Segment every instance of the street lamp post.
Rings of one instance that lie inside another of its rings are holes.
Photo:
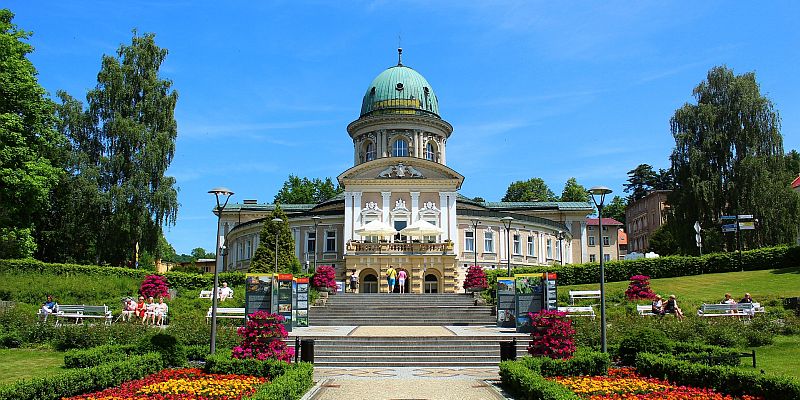
[[[515,219],[511,216],[507,216],[500,219],[505,227],[507,234],[507,269],[508,275],[506,276],[511,276],[511,253],[510,234],[510,230],[511,222]]]
[[[221,221],[223,210],[227,205],[230,198],[234,193],[230,190],[224,187],[217,187],[207,192],[215,195],[217,205],[216,209],[218,214],[218,222],[216,239],[216,264],[214,270],[214,277],[212,293],[211,337],[210,340],[210,353],[214,355],[216,347],[217,321],[218,290],[219,284],[219,267],[221,254],[224,247],[220,241],[220,235]],[[220,195],[225,196],[224,204],[220,202]]]
[[[564,266],[564,259],[563,261],[564,256],[563,245],[563,240],[565,237],[565,233],[564,231],[560,231],[557,233],[557,237],[559,245],[559,251],[560,265]]]
[[[313,248],[314,254],[314,272],[318,271],[317,270],[317,257],[318,251],[317,253],[318,236],[317,232],[319,223],[321,219],[321,217],[316,215],[311,218],[313,220],[314,224],[314,250]]]
[[[593,201],[598,210],[599,231],[600,239],[599,243],[600,253],[600,275],[601,317],[601,352],[607,352],[606,322],[605,307],[605,291],[604,287],[605,279],[605,273],[604,269],[605,265],[602,235],[603,230],[602,217],[602,213],[605,196],[613,191],[605,186],[596,186],[589,189]],[[596,197],[599,196],[599,203]]]
[[[278,252],[279,232],[280,234],[279,229],[276,229],[275,234],[275,272],[277,275],[278,271]],[[271,220],[271,222],[276,223],[283,223],[282,219],[276,217]]]

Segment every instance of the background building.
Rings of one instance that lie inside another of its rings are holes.
[[[649,239],[655,231],[665,223],[669,209],[667,200],[670,190],[654,190],[642,198],[636,201],[630,202],[626,208],[625,215],[627,227],[626,231],[628,238],[628,253],[632,252],[647,253],[649,246]]]
[[[588,262],[600,262],[600,246],[603,246],[604,257],[606,261],[618,260],[624,258],[624,254],[620,254],[620,234],[622,223],[612,218],[603,218],[603,223],[602,232],[600,232],[599,222],[598,218],[586,218],[587,232],[587,244],[589,257]]]

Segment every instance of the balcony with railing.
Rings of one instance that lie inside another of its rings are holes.
[[[403,254],[407,255],[420,254],[453,254],[453,243],[449,241],[438,243],[408,242],[371,242],[349,241],[346,248],[348,254]]]

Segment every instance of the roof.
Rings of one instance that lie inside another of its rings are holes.
[[[363,98],[360,116],[388,114],[423,115],[439,118],[439,111],[438,100],[431,86],[423,76],[409,67],[399,64],[385,70],[374,79],[367,89]]]
[[[602,222],[604,226],[622,226],[624,225],[620,222],[612,218],[602,218]],[[599,225],[599,221],[598,218],[587,218],[586,220],[587,226],[595,226]]]
[[[254,204],[243,204],[235,203],[233,204],[228,204],[224,210],[225,212],[246,211],[273,211],[275,208],[275,204],[262,203]],[[302,212],[310,210],[318,204],[281,204],[280,208],[286,212]],[[216,207],[212,210],[216,213]]]
[[[551,202],[488,202],[478,203],[490,209],[555,209],[561,211],[579,211],[581,210],[592,211],[593,207],[587,202]]]
[[[796,188],[800,187],[800,175],[798,175],[798,177],[793,180],[791,184],[791,187],[794,189],[798,189]]]

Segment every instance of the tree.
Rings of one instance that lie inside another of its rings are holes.
[[[64,141],[56,129],[54,104],[46,97],[46,92],[36,80],[37,71],[27,57],[34,49],[26,42],[31,33],[19,29],[12,21],[15,15],[7,9],[0,9],[0,234],[4,242],[0,246],[0,258],[32,256],[37,247],[34,238],[37,223],[43,211],[49,208],[50,192],[62,175],[59,158],[59,150]]]
[[[671,158],[676,188],[670,197],[675,225],[675,239],[683,253],[693,252],[695,246],[692,225],[698,220],[703,227],[717,227],[721,215],[754,214],[760,221],[755,231],[746,231],[741,235],[745,247],[755,247],[793,242],[800,213],[800,197],[788,185],[794,177],[787,173],[779,116],[771,101],[762,95],[753,72],[737,75],[725,67],[715,67],[708,72],[706,80],[700,83],[692,92],[698,104],[687,104],[675,111],[671,121],[671,131],[676,143]],[[734,241],[731,236],[726,244],[729,249],[733,247]]]
[[[295,247],[294,240],[288,225],[288,219],[278,203],[271,215],[264,219],[264,224],[260,234],[259,244],[254,255],[249,268],[250,272],[273,272],[275,269],[275,252],[276,236],[278,241],[278,272],[297,273],[300,271],[300,264],[295,254]],[[280,219],[284,222],[272,222],[276,218]]]
[[[205,258],[206,259],[212,259],[216,257],[216,254],[212,252],[207,252],[204,248],[200,247],[196,247],[198,248],[194,248],[191,252],[191,256],[196,260]]]
[[[603,210],[603,218],[612,218],[618,221],[623,223],[624,227],[626,223],[625,212],[627,205],[627,201],[620,196],[615,196],[609,203],[604,205]]]
[[[172,82],[159,76],[160,67],[168,52],[156,45],[153,34],[138,35],[134,30],[131,45],[120,45],[116,56],[103,56],[97,86],[87,94],[87,107],[64,92],[60,92],[59,115],[62,119],[60,128],[70,141],[72,151],[70,169],[71,179],[65,183],[64,192],[89,194],[94,188],[96,195],[77,204],[81,213],[88,216],[76,221],[66,220],[63,225],[93,232],[86,250],[93,252],[96,261],[119,265],[132,258],[134,246],[138,243],[143,252],[157,255],[163,225],[174,225],[178,208],[175,178],[165,175],[174,155],[177,126],[174,115],[178,95],[172,88]],[[65,216],[74,213],[70,205],[66,205]],[[82,225],[88,219],[91,225]]]
[[[628,183],[624,184],[624,193],[631,193],[627,201],[632,202],[638,200],[646,196],[648,192],[652,189],[652,185],[656,179],[656,174],[653,170],[652,166],[648,164],[641,164],[634,169],[629,171],[628,172]]]
[[[555,195],[541,178],[532,178],[526,181],[517,181],[510,184],[505,195],[501,200],[505,202],[519,202],[542,201],[556,201],[557,199]]]
[[[786,168],[787,172],[791,177],[795,177],[800,176],[800,154],[796,150],[792,150],[786,154]]]
[[[330,199],[343,192],[343,190],[338,184],[334,185],[330,177],[328,177],[323,180],[316,178],[310,181],[307,177],[300,178],[294,175],[289,175],[289,177],[275,196],[274,202],[282,204],[317,204]]]
[[[662,256],[679,254],[680,250],[680,246],[675,234],[674,224],[667,223],[661,226],[653,233],[649,239],[649,245],[648,250],[656,253]]]
[[[590,201],[590,195],[585,187],[577,183],[577,181],[574,177],[570,177],[566,182],[563,190],[561,196],[560,201],[565,202],[586,202]]]

